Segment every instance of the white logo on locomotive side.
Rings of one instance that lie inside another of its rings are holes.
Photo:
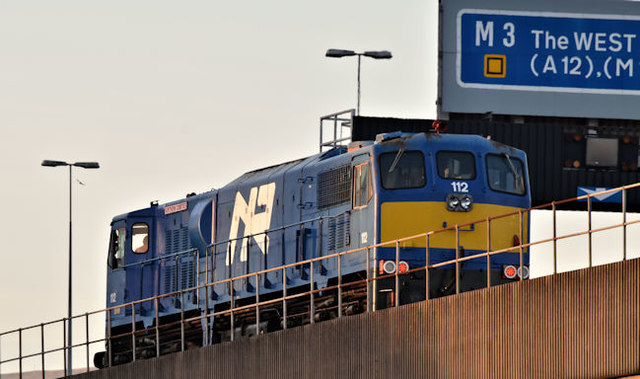
[[[275,196],[275,190],[276,184],[273,182],[256,187],[251,188],[248,203],[244,198],[240,192],[236,193],[229,238],[231,246],[227,251],[226,264],[230,265],[234,260],[238,240],[236,239],[248,235],[253,235],[253,240],[262,253],[267,254],[264,249],[265,243],[269,243],[269,237],[262,233],[270,228],[271,218]],[[241,262],[247,261],[247,239],[240,240],[242,245],[240,257]],[[244,223],[244,232],[239,236],[240,222]]]

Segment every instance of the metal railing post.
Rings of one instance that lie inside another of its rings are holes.
[[[370,269],[371,271],[370,262],[370,249],[368,246],[366,249],[366,287],[367,309],[367,313],[371,312],[371,293],[370,289],[371,283],[371,278]]]
[[[45,345],[44,328],[44,324],[42,323],[40,324],[41,334],[41,362],[42,374],[42,378],[45,379],[45,370],[46,372],[45,363]]]
[[[135,362],[136,360],[136,344],[135,333],[136,329],[135,320],[135,303],[131,303],[131,307],[132,315],[131,314],[132,320],[132,330],[131,334],[132,338],[132,361]]]
[[[260,334],[260,323],[259,302],[259,275],[257,272],[255,275],[255,285],[256,283],[255,292],[256,292],[255,299],[256,307],[255,311],[256,315],[255,314],[256,322],[256,335]]]
[[[90,370],[89,348],[89,314],[85,313],[85,326],[86,345],[85,343],[86,349],[86,365],[87,371],[85,372],[89,372]]]
[[[184,314],[184,292],[180,290],[180,312],[181,320],[180,324],[181,330],[181,351],[184,352],[185,350],[185,332],[184,321],[185,323]]]
[[[588,260],[589,266],[587,267],[592,267],[592,204],[591,197],[589,194],[587,198],[588,206]]]
[[[556,205],[555,200],[552,204],[553,227],[553,274],[555,275],[557,272],[557,224]]]
[[[486,219],[487,227],[487,254],[486,258],[487,262],[486,264],[487,276],[487,288],[491,288],[491,257],[490,253],[491,249],[491,220],[488,216]]]
[[[337,260],[338,258],[338,291],[337,289],[338,295],[338,318],[342,317],[342,254],[338,252]]]
[[[206,272],[205,276],[204,295],[205,293],[204,303],[204,307],[205,317],[204,321],[205,337],[204,345],[206,346],[209,345],[210,338],[209,333],[210,335],[209,326],[209,319],[208,315],[209,311],[209,281],[210,283],[209,276],[209,270],[210,272],[209,263],[209,246],[206,250],[205,265]],[[212,260],[214,255],[212,251]]]
[[[66,337],[67,331],[67,319],[63,317],[62,321],[63,325],[63,339],[64,343],[63,356],[64,361],[63,362],[64,370],[64,374],[65,376],[69,376],[68,370],[66,362],[67,362],[67,341]]]
[[[323,251],[323,219],[321,218],[318,223],[318,255],[320,257],[324,256]],[[319,272],[322,276],[324,272],[326,275],[326,273],[324,269],[324,260],[319,260],[319,265],[320,263]]]
[[[19,352],[19,357],[18,355],[19,363],[19,377],[22,379],[23,370],[22,367],[22,328],[19,328],[18,331]]]
[[[395,307],[399,306],[400,295],[399,264],[400,244],[399,240],[394,241],[396,245],[395,266],[396,267],[395,274],[395,300],[394,298]]]
[[[111,310],[107,310],[107,336],[108,356],[108,361],[109,367],[112,367],[112,348],[111,327]]]
[[[155,316],[155,329],[156,349],[156,357],[160,357],[160,345],[159,326],[159,313],[158,308],[159,302],[158,304],[158,300],[157,296],[154,300]]]
[[[283,329],[287,329],[287,317],[288,319],[287,310],[287,304],[286,300],[287,294],[287,285],[286,274],[286,270],[283,266],[282,271],[282,297],[283,305],[282,303],[283,309]]]
[[[373,272],[373,284],[372,305],[372,309],[374,313],[377,309],[377,285],[378,263],[377,256],[378,248],[374,248]]]
[[[263,266],[262,270],[266,270],[268,265],[267,256],[268,258],[268,234],[265,230],[264,243],[264,248],[263,253],[264,251]],[[263,282],[266,283],[267,281],[267,274],[266,272],[264,278]],[[256,286],[258,286],[259,278],[256,281]]]
[[[524,280],[523,253],[524,255],[523,246],[523,242],[524,232],[523,211],[521,208],[519,211],[519,268],[519,279],[520,281]]]
[[[627,234],[626,219],[627,221],[626,206],[627,196],[626,188],[623,188],[622,193],[622,215],[623,221],[622,219],[623,225],[623,260],[624,262],[627,258]]]
[[[315,323],[315,313],[314,292],[314,261],[311,261],[310,264],[310,322],[311,324]]]
[[[459,256],[460,252],[459,245],[460,247],[459,240],[459,227],[456,223],[455,228],[455,244],[456,242],[455,251],[455,276],[456,294],[460,294],[459,272]]]
[[[195,260],[193,267],[195,267],[195,285],[194,287],[198,288],[200,285],[199,276],[200,278],[200,264],[199,253],[197,249],[194,249],[193,259]],[[199,304],[200,295],[198,290],[194,288],[193,295],[195,299],[194,304]]]
[[[231,336],[230,340],[234,342],[235,338],[234,312],[235,305],[234,296],[234,282],[233,278],[231,278],[230,285],[230,317],[230,328]]]
[[[174,287],[173,291],[178,293],[179,289],[179,259],[177,254],[174,258],[175,265],[174,270],[175,279],[174,283]],[[177,301],[177,296],[174,296],[174,307],[176,306],[175,301]],[[183,303],[184,298],[180,298],[180,303]]]
[[[425,262],[425,292],[426,290],[425,299],[429,301],[430,295],[429,271],[429,264],[430,258],[429,260],[430,246],[430,236],[431,236],[428,232],[426,235]]]

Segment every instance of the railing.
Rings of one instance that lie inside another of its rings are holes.
[[[316,299],[321,292],[337,291],[337,318],[345,315],[343,300],[344,292],[364,287],[367,313],[376,311],[376,286],[381,280],[392,279],[394,283],[394,306],[399,306],[402,288],[400,282],[402,276],[424,271],[425,279],[425,299],[430,298],[429,270],[451,265],[455,266],[455,294],[460,292],[460,267],[462,263],[481,258],[486,258],[487,287],[491,286],[491,258],[498,254],[517,254],[522,268],[526,249],[551,243],[553,255],[553,274],[557,273],[558,242],[581,236],[588,236],[588,267],[593,266],[593,235],[618,228],[622,229],[622,259],[627,260],[627,227],[640,223],[640,220],[628,221],[626,207],[628,191],[640,187],[638,183],[631,185],[560,201],[528,209],[475,221],[369,246],[305,260],[209,283],[207,266],[207,282],[194,287],[73,317],[73,325],[78,325],[78,319],[85,319],[85,340],[65,347],[66,326],[70,324],[67,318],[0,333],[0,376],[3,366],[16,365],[21,378],[25,360],[40,359],[40,370],[44,379],[46,368],[46,360],[53,356],[64,367],[66,353],[71,349],[85,349],[86,371],[91,370],[90,349],[93,345],[107,343],[109,353],[113,342],[125,338],[131,338],[132,360],[137,360],[137,336],[146,335],[148,340],[153,339],[154,357],[161,354],[161,330],[178,323],[180,330],[180,351],[185,350],[185,325],[217,317],[227,317],[229,321],[229,340],[235,340],[235,315],[253,313],[256,332],[260,330],[261,309],[275,305],[282,313],[282,328],[287,330],[289,318],[299,316],[289,314],[287,302],[309,297],[308,323],[315,323]],[[491,227],[503,219],[517,220],[518,225],[518,242],[527,241],[526,234],[528,216],[532,210],[551,210],[553,218],[553,236],[533,242],[527,242],[492,250],[492,240],[494,234],[501,235]],[[395,263],[398,268],[402,249],[415,243],[423,240],[426,265],[422,267],[415,267],[404,273],[380,274],[377,268],[379,248],[395,248]],[[183,306],[185,294],[204,292],[207,300],[214,286],[227,285],[231,294],[228,309],[210,312],[207,305],[205,313],[186,318]],[[574,201],[587,201],[588,230],[557,236],[556,214],[558,206]],[[622,191],[621,222],[597,228],[592,228],[592,203],[594,196]],[[453,233],[455,242],[455,259],[430,264],[430,256],[434,239]],[[480,230],[486,228],[486,249],[479,253],[462,257],[460,243],[462,234],[469,230]],[[342,268],[344,258],[359,254],[366,254],[366,274],[365,279],[343,282]],[[179,320],[169,324],[159,324],[159,300],[172,297],[180,299],[182,310]],[[289,293],[290,287],[287,282],[287,268],[309,266],[308,291]],[[277,271],[282,274],[282,290],[277,292],[277,297],[263,300],[260,291],[260,278]],[[110,335],[112,312],[131,308],[131,331],[117,335]],[[319,275],[319,267],[330,260],[336,260],[337,282],[322,288],[315,288],[316,279],[314,275]],[[252,281],[255,285],[255,298],[251,303],[235,304],[234,284],[242,280]],[[136,307],[153,302],[155,324],[149,328],[136,330]],[[90,318],[101,315],[107,320],[107,335],[103,338],[90,339]],[[25,333],[34,332],[40,336],[40,349],[29,352],[24,351]],[[45,342],[46,328],[58,328],[60,346],[47,348]],[[17,346],[17,354],[4,358],[7,348],[2,342],[12,338]],[[106,357],[109,366],[113,363],[112,355]]]
[[[351,139],[352,125],[355,109],[350,109],[324,116],[320,118],[320,136],[319,141],[320,149],[320,153],[322,153],[324,148],[336,148],[342,146],[346,146]],[[326,130],[328,126],[330,130],[328,134]]]

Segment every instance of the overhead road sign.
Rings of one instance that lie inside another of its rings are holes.
[[[461,87],[502,89],[510,88],[519,90],[613,94],[640,94],[640,16],[590,15],[567,13],[485,10],[463,9],[458,14],[458,47],[457,51],[458,83]]]
[[[538,0],[534,2],[516,2],[504,0],[484,0],[480,7],[475,0],[447,0],[441,2],[441,30],[439,42],[439,74],[438,118],[447,119],[449,114],[479,114],[640,120],[640,29],[640,1],[596,0]]]

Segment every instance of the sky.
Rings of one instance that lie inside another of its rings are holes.
[[[147,207],[151,201],[166,202],[220,187],[245,172],[314,154],[318,151],[319,117],[356,106],[356,58],[331,59],[323,56],[328,48],[392,51],[392,60],[362,59],[361,115],[412,118],[436,118],[437,82],[437,0],[404,0],[401,6],[391,1],[367,0],[309,2],[285,0],[257,2],[114,0],[106,2],[79,0],[0,0],[0,197],[4,216],[0,218],[0,239],[5,243],[0,253],[0,332],[67,316],[68,215],[69,169],[41,167],[42,160],[99,161],[100,170],[73,169],[73,314],[105,308],[106,256],[110,221],[115,215]]]

